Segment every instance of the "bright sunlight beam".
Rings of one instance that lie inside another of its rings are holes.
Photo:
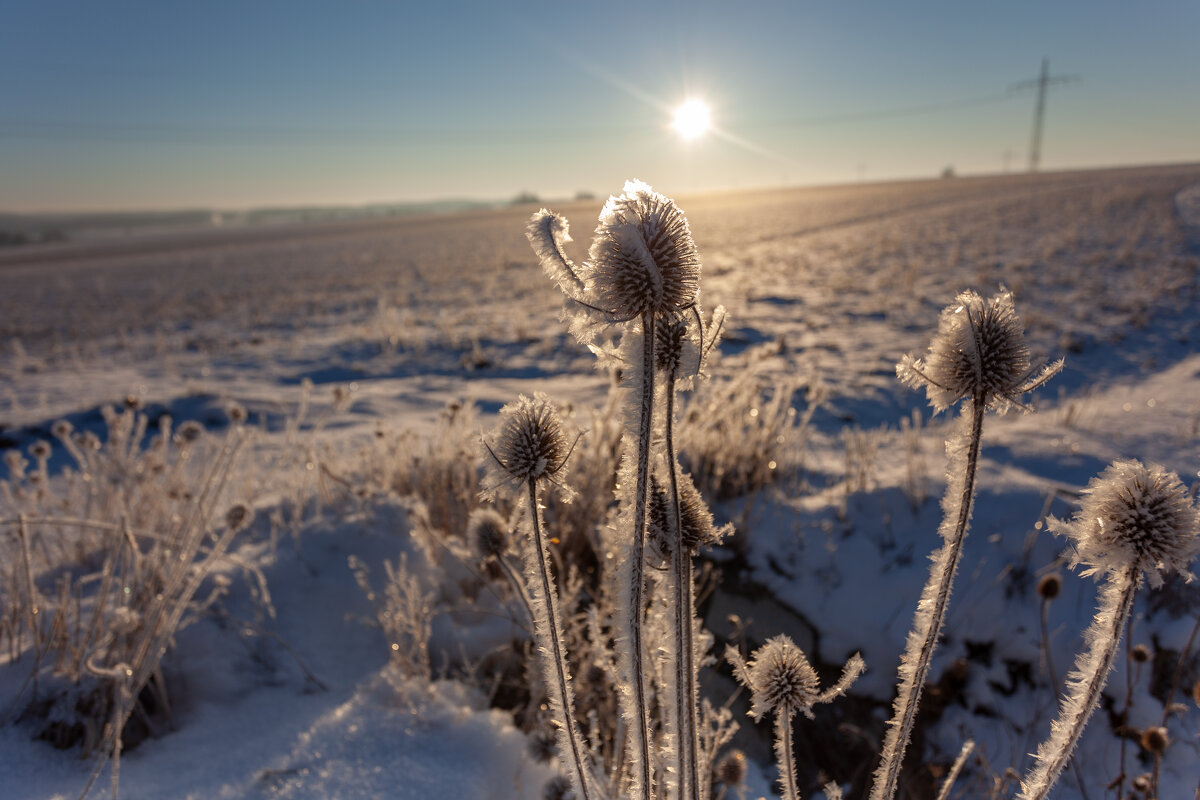
[[[676,109],[672,126],[683,139],[690,141],[698,138],[708,131],[711,125],[711,118],[709,106],[701,100],[692,99],[687,101]]]

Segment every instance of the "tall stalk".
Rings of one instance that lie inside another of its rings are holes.
[[[633,714],[631,747],[634,751],[635,793],[649,800],[653,797],[649,712],[645,683],[647,668],[644,652],[643,623],[645,612],[644,592],[645,578],[644,569],[650,454],[653,425],[655,364],[654,357],[655,333],[655,314],[648,312],[642,315],[643,343],[636,484],[634,502],[632,551],[627,565],[630,597],[628,626],[632,660],[629,678],[632,689]]]
[[[589,772],[584,763],[584,749],[574,714],[574,705],[563,641],[561,614],[556,589],[553,583],[547,558],[547,545],[541,523],[541,508],[537,499],[536,478],[529,478],[527,484],[534,538],[532,545],[536,555],[537,572],[544,603],[534,603],[534,608],[543,619],[535,621],[540,647],[552,655],[553,670],[552,701],[556,707],[555,716],[561,721],[560,744],[564,738],[571,758],[565,759],[573,771],[572,780],[581,800],[592,800],[593,794]]]
[[[1113,463],[1084,490],[1080,508],[1070,522],[1050,518],[1050,530],[1068,536],[1073,546],[1073,565],[1084,564],[1083,576],[1098,574],[1106,576],[1095,617],[1084,635],[1085,649],[1078,654],[1049,736],[1037,750],[1034,765],[1023,782],[1018,800],[1045,800],[1068,761],[1087,722],[1097,706],[1144,575],[1153,587],[1161,586],[1163,573],[1176,572],[1187,576],[1190,564],[1200,553],[1200,511],[1178,476],[1158,466],[1123,460]]]
[[[665,444],[669,481],[670,503],[674,523],[673,572],[675,577],[674,594],[676,712],[678,724],[676,751],[679,780],[679,797],[683,800],[699,800],[701,795],[698,754],[699,750],[697,711],[698,693],[694,660],[694,587],[691,551],[683,541],[683,525],[678,473],[679,469],[674,440],[676,369],[669,369],[664,380],[665,402]]]
[[[1023,785],[1019,800],[1044,800],[1072,755],[1075,745],[1096,705],[1114,661],[1121,637],[1121,632],[1129,616],[1139,583],[1140,566],[1135,564],[1122,574],[1112,576],[1103,588],[1099,609],[1085,637],[1088,643],[1088,651],[1079,655],[1069,694],[1061,703],[1060,714],[1053,724],[1051,738],[1038,751],[1036,763]]]
[[[952,497],[957,487],[960,491],[952,526],[948,524],[950,517],[943,523],[945,544],[934,556],[930,576],[922,593],[901,666],[902,680],[884,741],[882,762],[877,772],[871,795],[871,800],[890,800],[895,794],[904,757],[935,648],[942,629],[953,580],[959,563],[971,513],[985,406],[984,398],[977,397],[972,400],[965,463],[951,465],[951,473],[961,468],[963,477],[960,487],[954,480],[949,483],[944,504],[952,508]]]
[[[944,623],[946,609],[970,519],[985,411],[991,406],[1002,413],[1013,405],[1029,411],[1020,396],[1041,386],[1062,368],[1061,360],[1033,370],[1021,323],[1015,312],[1011,293],[1004,292],[986,301],[973,291],[964,291],[943,311],[925,359],[905,355],[897,366],[897,376],[911,387],[924,388],[936,413],[966,399],[970,407],[962,410],[961,428],[946,441],[950,463],[946,490],[942,503],[944,516],[938,531],[945,543],[933,554],[930,575],[921,596],[900,664],[898,692],[870,796],[871,800],[891,800],[895,796],[905,753],[934,651]]]

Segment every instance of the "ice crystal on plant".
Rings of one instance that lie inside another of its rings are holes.
[[[1161,585],[1163,572],[1175,571],[1191,578],[1187,567],[1200,551],[1200,514],[1179,477],[1157,465],[1146,466],[1135,460],[1118,460],[1088,484],[1079,510],[1069,523],[1054,519],[1049,520],[1051,531],[1069,536],[1073,545],[1075,562],[1085,564],[1085,575],[1097,574],[1137,564],[1154,587]]]
[[[925,388],[930,402],[936,411],[942,411],[964,398],[971,398],[1002,412],[1012,405],[1025,407],[1020,399],[1021,395],[1038,388],[1062,368],[1062,359],[1040,369],[1032,369],[1022,324],[1015,312],[1011,292],[1004,291],[987,301],[969,289],[959,294],[953,303],[942,312],[937,333],[931,343],[925,360],[906,355],[897,366],[897,374],[901,381],[914,388]]]

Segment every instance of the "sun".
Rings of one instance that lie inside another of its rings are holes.
[[[676,109],[672,126],[683,139],[691,141],[698,138],[709,130],[711,123],[711,116],[709,106],[700,99],[690,99]]]

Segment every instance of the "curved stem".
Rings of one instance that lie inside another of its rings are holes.
[[[561,718],[562,730],[559,742],[565,737],[570,753],[573,782],[576,790],[582,800],[591,800],[590,783],[587,770],[583,761],[583,750],[574,715],[572,697],[567,670],[565,649],[562,643],[561,622],[556,589],[552,582],[546,556],[547,549],[540,522],[540,510],[537,502],[536,481],[530,478],[528,487],[534,536],[533,542],[545,605],[540,611],[549,618],[534,626],[540,638],[550,640],[543,643],[544,658],[552,662],[555,681],[555,704]]]
[[[1125,572],[1111,575],[1102,590],[1100,605],[1092,624],[1085,633],[1086,649],[1077,656],[1075,672],[1069,680],[1071,685],[1060,705],[1059,715],[1051,727],[1051,735],[1038,749],[1035,765],[1024,781],[1017,800],[1044,800],[1068,761],[1085,726],[1096,706],[1114,661],[1121,637],[1122,630],[1131,610],[1139,581],[1140,565],[1134,562]]]
[[[902,681],[884,743],[883,760],[877,772],[870,800],[891,800],[896,792],[904,756],[915,720],[922,690],[927,679],[933,653],[942,629],[952,583],[960,558],[971,513],[986,401],[986,397],[976,396],[972,401],[972,415],[961,494],[954,526],[941,550],[935,556],[935,562],[919,603],[916,617],[901,664]]]

